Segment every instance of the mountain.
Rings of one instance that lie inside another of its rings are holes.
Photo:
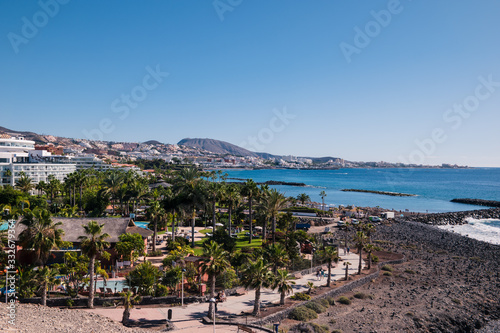
[[[237,156],[241,156],[248,157],[246,156],[256,157],[259,155],[246,149],[227,142],[213,139],[203,138],[185,138],[178,142],[178,145],[181,145],[203,149],[214,153],[223,155],[226,154]]]

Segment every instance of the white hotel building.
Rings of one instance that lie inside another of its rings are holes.
[[[52,156],[49,152],[43,151],[35,150],[35,142],[19,137],[12,137],[5,135],[0,135],[0,185],[9,185],[14,186],[23,171],[27,176],[31,178],[33,183],[37,183],[41,181],[47,182],[47,178],[51,175],[63,182],[66,175],[76,171],[76,164],[67,162],[69,161],[63,156]]]

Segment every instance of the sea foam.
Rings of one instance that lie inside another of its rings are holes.
[[[465,221],[469,222],[467,224],[459,225],[451,225],[439,226],[440,229],[442,229],[458,233],[458,234],[489,243],[494,244],[500,245],[500,220],[494,219],[477,219],[469,218]]]

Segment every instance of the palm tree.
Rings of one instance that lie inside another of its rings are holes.
[[[278,270],[274,278],[273,277],[272,288],[277,289],[280,294],[280,305],[285,305],[285,296],[293,292],[293,287],[291,286],[296,284],[292,281],[295,277],[286,270]]]
[[[311,200],[309,195],[306,194],[306,193],[302,193],[298,195],[296,199],[301,202],[302,205],[306,204],[305,203],[305,202],[309,202]]]
[[[130,316],[130,312],[133,307],[134,303],[139,303],[141,298],[140,295],[134,295],[131,291],[121,292],[120,294],[123,298],[124,309],[122,317],[122,324],[126,325],[129,321]]]
[[[325,210],[325,205],[324,200],[327,195],[325,191],[321,191],[320,194],[319,194],[322,199],[322,203],[323,211]]]
[[[368,238],[368,242],[371,242],[371,237],[372,233],[374,233],[376,228],[375,227],[373,224],[369,223],[362,225],[362,230],[364,231]]]
[[[260,306],[261,288],[269,286],[272,279],[272,275],[269,269],[270,268],[269,264],[265,263],[262,258],[259,258],[254,261],[249,261],[245,266],[242,272],[242,276],[241,281],[243,285],[247,289],[251,288],[255,289],[255,293],[254,308],[252,313],[255,317],[260,315]]]
[[[45,181],[41,181],[35,185],[35,189],[38,191],[38,195],[39,197],[42,193],[46,192],[47,184],[46,185]]]
[[[156,245],[157,229],[157,225],[160,218],[163,214],[165,209],[161,208],[159,201],[151,201],[147,210],[147,214],[150,219],[153,223],[154,228],[153,231],[154,232],[153,237],[153,251],[156,251]]]
[[[225,187],[224,196],[224,200],[227,205],[228,209],[228,225],[229,235],[231,235],[232,225],[232,213],[233,209],[238,203],[240,199],[238,186],[235,184],[230,184]]]
[[[358,250],[359,259],[358,274],[361,274],[362,266],[362,251],[364,247],[367,242],[367,238],[366,234],[362,231],[358,231],[354,236],[353,240],[355,243],[355,245]]]
[[[192,238],[192,246],[194,249],[194,232],[196,213],[196,209],[202,205],[205,201],[205,195],[204,190],[201,184],[201,180],[199,172],[195,167],[189,167],[181,170],[174,184],[174,192],[179,194],[179,201],[188,209],[186,210],[192,214]]]
[[[115,212],[115,203],[113,200],[115,200],[119,197],[119,193],[123,184],[123,173],[119,171],[113,170],[108,173],[104,179],[103,190],[103,194],[110,194],[112,199],[112,213],[114,216]]]
[[[17,188],[23,192],[27,194],[34,188],[34,184],[32,183],[32,179],[23,172],[20,173],[20,178],[16,181],[15,186]]]
[[[221,194],[221,184],[219,183],[213,182],[209,182],[206,187],[207,193],[212,205],[212,224],[214,233],[215,233],[216,227],[216,205],[217,201]]]
[[[46,307],[47,299],[47,290],[51,287],[55,285],[60,283],[60,279],[57,279],[58,271],[57,269],[52,269],[48,267],[44,267],[39,269],[37,273],[35,278],[40,287],[42,291],[41,300],[42,305]]]
[[[80,236],[79,238],[81,245],[82,253],[88,256],[90,260],[89,265],[89,271],[90,279],[89,288],[88,307],[92,309],[94,306],[93,302],[94,300],[94,292],[95,292],[93,283],[94,277],[94,269],[95,261],[97,256],[104,251],[104,249],[109,247],[110,245],[105,239],[111,236],[107,233],[103,233],[103,228],[104,224],[99,224],[95,221],[91,221],[86,225],[82,225],[86,236]]]
[[[286,267],[289,260],[289,256],[287,250],[281,243],[276,243],[278,244],[273,244],[264,248],[264,257],[266,261],[272,265],[272,271],[276,274],[278,267]]]
[[[339,259],[338,252],[336,248],[332,247],[326,247],[319,251],[319,253],[322,258],[327,260],[328,264],[328,273],[326,286],[330,288],[331,280],[331,267],[333,262],[337,263]]]
[[[274,245],[275,243],[276,219],[276,217],[281,209],[285,208],[287,203],[288,203],[288,199],[281,193],[275,189],[273,189],[264,197],[263,204],[264,208],[267,212],[267,213],[272,219],[272,231],[273,237],[272,241]]]
[[[372,244],[368,243],[369,244],[365,244],[364,249],[364,250],[367,254],[368,260],[368,266],[367,268],[368,270],[371,269],[372,259],[372,252],[374,251],[376,247]]]
[[[210,290],[210,298],[214,298],[215,294],[216,278],[230,266],[229,257],[229,253],[224,250],[219,244],[213,241],[211,241],[204,244],[203,253],[203,257],[207,257],[203,261],[201,268],[201,272],[208,275],[210,280],[211,285]],[[208,314],[209,318],[212,319],[213,311],[213,304],[211,301],[210,304]]]
[[[349,262],[344,262],[343,264],[345,267],[345,279],[347,282],[348,278],[348,269],[349,265],[353,265]]]
[[[27,209],[20,223],[27,227],[20,233],[19,237],[20,243],[24,249],[32,249],[35,253],[35,263],[39,266],[43,266],[47,260],[51,250],[59,247],[62,243],[62,236],[65,232],[58,227],[62,224],[61,222],[53,223],[49,213],[46,209],[35,208],[32,212]]]
[[[249,245],[252,241],[253,230],[253,226],[252,207],[253,199],[259,192],[257,185],[254,181],[250,179],[245,182],[243,187],[242,190],[242,194],[248,198],[249,208],[249,228],[250,226],[249,234],[250,232],[249,241]]]

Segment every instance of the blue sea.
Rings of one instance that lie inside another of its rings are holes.
[[[230,178],[252,179],[257,182],[264,182],[270,180],[305,183],[307,187],[283,186],[271,186],[290,196],[296,197],[299,193],[306,193],[310,196],[312,201],[321,202],[320,192],[324,190],[327,194],[325,204],[332,206],[346,205],[378,207],[395,210],[421,212],[444,212],[485,209],[486,207],[453,203],[449,200],[456,198],[471,198],[500,201],[500,168],[442,169],[405,169],[354,169],[320,170],[273,169],[255,170],[224,170]],[[500,222],[480,220],[474,223],[479,233],[498,230],[496,237],[500,239]],[[377,194],[339,191],[347,188],[380,191],[397,192],[417,195],[410,197],[396,197]],[[467,229],[466,234],[472,237],[473,231]]]

